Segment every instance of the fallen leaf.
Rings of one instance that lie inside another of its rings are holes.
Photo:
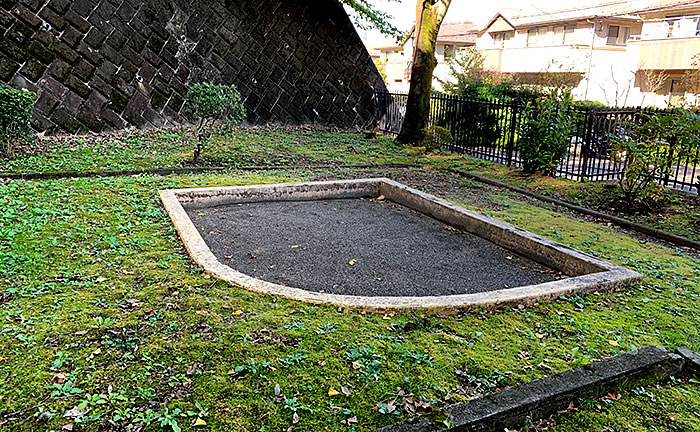
[[[198,417],[192,424],[193,427],[201,427],[206,426],[207,423],[202,419]]]
[[[294,249],[299,248],[299,245],[292,245],[291,248]]]
[[[337,390],[331,387],[328,391],[328,396],[333,397],[331,396],[335,396],[341,393],[337,391]]]
[[[353,417],[347,419],[347,423],[350,424],[357,424],[358,422],[357,416],[353,416]]]
[[[134,275],[135,273],[133,271],[123,270],[123,273],[126,275]]]
[[[293,424],[297,424],[298,423],[300,419],[297,413],[295,412],[294,411],[293,418]]]
[[[56,373],[53,378],[54,381],[60,384],[63,384],[66,380],[66,376],[62,373]]]
[[[357,261],[353,259],[349,261],[349,265],[351,266],[354,266],[356,262]]]
[[[0,361],[4,361],[9,360],[9,357],[0,357]]]
[[[237,310],[233,312],[232,311],[232,315],[238,316],[243,314],[243,311],[241,310]]]
[[[617,341],[613,340],[608,340],[608,342],[611,346],[616,347],[620,346],[619,345],[619,343]]]
[[[544,338],[544,334],[539,333],[535,333],[535,335],[537,338],[538,339],[542,339]]]
[[[77,418],[81,417],[86,414],[89,410],[91,408],[87,407],[81,410],[76,406],[71,409],[65,412],[63,416],[63,417],[68,418]]]
[[[88,330],[80,330],[82,331],[77,331],[73,334],[80,336],[84,335],[88,333]]]
[[[107,278],[103,277],[98,277],[96,280],[97,283],[101,283],[107,281]]]
[[[68,431],[72,431],[73,429],[73,423],[69,423],[62,426],[62,429]]]
[[[341,392],[346,396],[350,396],[351,393],[350,392],[348,388],[346,387],[341,387]]]
[[[223,304],[222,307],[224,309],[230,309],[230,306],[225,304]]]
[[[514,258],[511,256],[507,256],[506,259],[511,260]]]

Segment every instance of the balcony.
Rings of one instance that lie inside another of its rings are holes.
[[[700,53],[700,37],[694,36],[683,38],[674,38],[651,40],[643,40],[632,44],[638,45],[640,51],[638,69],[666,70],[684,70],[692,68],[693,56]]]

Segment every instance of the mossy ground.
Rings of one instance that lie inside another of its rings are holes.
[[[396,144],[390,137],[380,136],[375,139],[366,139],[363,135],[303,129],[254,128],[250,129],[231,128],[214,138],[205,151],[201,163],[211,166],[237,167],[266,165],[279,166],[288,165],[414,163],[434,167],[459,169],[473,172],[587,207],[622,216],[664,231],[700,240],[700,201],[696,195],[674,191],[669,193],[664,207],[649,213],[631,213],[624,211],[621,197],[613,183],[593,182],[574,182],[556,178],[528,175],[502,165],[462,155],[448,154],[427,155],[418,148],[404,147]],[[188,166],[194,146],[189,129],[175,128],[166,130],[146,131],[134,130],[109,134],[64,137],[39,140],[36,147],[45,151],[27,155],[20,155],[10,160],[0,160],[0,170],[11,173],[166,168]]]
[[[412,407],[423,409],[465,399],[502,386],[524,382],[646,345],[683,346],[700,351],[700,262],[691,256],[546,208],[534,206],[517,196],[434,171],[280,170],[269,172],[231,172],[214,175],[149,176],[8,183],[0,186],[0,392],[0,428],[23,431],[56,430],[71,422],[78,431],[140,426],[150,420],[145,430],[169,430],[173,421],[187,431],[199,417],[207,424],[199,429],[220,431],[345,430],[366,431],[407,418]],[[158,189],[357,177],[382,174],[400,178],[441,196],[591,254],[644,273],[645,283],[620,293],[601,293],[566,299],[529,308],[513,308],[455,316],[375,315],[259,295],[211,278],[191,263],[157,197]],[[700,431],[700,387],[692,377],[678,377],[678,382],[623,390],[619,401],[576,401],[578,410],[555,416],[555,431]],[[407,161],[422,158],[400,148],[346,134],[297,132],[314,161]],[[457,163],[485,167],[480,161],[448,155],[420,159],[437,165]],[[76,406],[90,408],[80,422],[63,416]],[[240,163],[251,164],[273,156],[248,156],[241,140]],[[262,148],[270,148],[280,133],[271,131]],[[40,411],[52,414],[48,424],[35,422]],[[328,141],[342,143],[344,150],[337,152]]]

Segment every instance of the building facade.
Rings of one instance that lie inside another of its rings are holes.
[[[376,53],[381,71],[386,77],[385,79],[388,90],[394,92],[407,92],[409,88],[413,50],[413,39],[412,34],[400,43],[388,44],[370,49],[370,52]],[[475,46],[478,32],[476,25],[470,21],[455,23],[443,23],[440,29],[436,46],[436,56],[438,63],[434,72],[436,79],[434,85],[439,88],[439,80],[448,79],[449,73],[448,62],[457,55],[460,50]]]
[[[485,55],[485,68],[502,73],[517,76],[527,82],[544,84],[565,78],[573,87],[574,97],[579,100],[595,100],[610,106],[649,106],[666,107],[694,103],[698,88],[692,89],[692,74],[700,65],[694,62],[700,54],[700,0],[665,0],[660,2],[621,2],[545,13],[509,15],[500,12],[480,31],[476,46]]]

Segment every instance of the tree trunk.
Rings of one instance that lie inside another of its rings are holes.
[[[427,125],[430,106],[430,97],[434,70],[437,65],[435,53],[438,32],[451,1],[452,0],[416,0],[416,23],[414,31],[414,49],[410,83],[405,118],[398,138],[399,142],[409,144],[417,144],[423,141],[424,130]]]

